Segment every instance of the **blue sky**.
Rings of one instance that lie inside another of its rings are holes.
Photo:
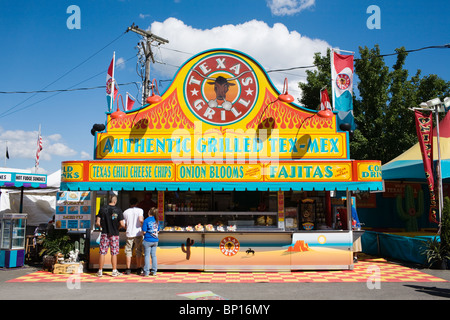
[[[118,64],[115,76],[118,83],[141,82],[136,72],[137,53],[136,46],[141,38],[133,32],[123,33],[133,23],[170,41],[154,51],[157,62],[151,68],[151,77],[161,81],[160,91],[164,91],[180,65],[193,55],[206,49],[229,47],[251,55],[267,70],[311,65],[314,52],[325,52],[328,46],[356,52],[355,58],[359,57],[358,48],[378,44],[383,54],[394,52],[395,48],[404,46],[407,50],[450,43],[449,1],[399,1],[357,0],[342,1],[320,0],[241,0],[215,1],[193,0],[138,1],[122,0],[20,1],[2,0],[0,4],[0,37],[1,41],[0,62],[0,90],[5,92],[89,88],[105,85],[106,71],[115,50]],[[49,174],[59,169],[62,161],[92,159],[94,139],[90,132],[93,123],[105,123],[106,102],[105,89],[88,90],[57,93],[19,94],[0,94],[0,166],[5,166],[4,156],[6,140],[10,157],[6,162],[8,168],[33,169],[36,150],[37,133],[40,125],[44,143],[40,158],[40,172]],[[423,75],[434,74],[450,82],[450,49],[430,49],[409,54],[405,64],[411,77],[420,68]],[[295,83],[306,80],[303,69],[280,73],[270,73],[273,82],[281,91],[283,78],[289,79],[289,92],[299,99],[301,93]],[[371,4],[380,8],[380,29],[369,29],[366,22],[373,14],[366,11]],[[66,10],[71,4],[80,7],[80,29],[68,29],[67,24],[73,13]],[[120,86],[119,91],[124,96],[127,91],[137,98],[139,94],[138,87],[132,84]],[[385,62],[390,67],[395,63],[395,57],[386,57]]]

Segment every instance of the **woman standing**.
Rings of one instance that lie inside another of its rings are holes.
[[[145,255],[144,276],[156,275],[157,269],[157,264],[156,251],[158,243],[159,222],[158,219],[158,210],[155,208],[151,208],[148,213],[148,217],[144,221],[142,226],[142,230],[144,235],[144,239],[143,244]],[[150,256],[152,261],[152,262],[150,271]]]

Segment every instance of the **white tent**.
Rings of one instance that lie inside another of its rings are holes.
[[[27,225],[30,226],[37,226],[42,223],[48,223],[52,218],[56,211],[56,197],[59,190],[60,183],[61,171],[59,170],[47,176],[47,188],[23,188],[22,212],[28,214]],[[16,213],[20,212],[21,195],[22,191],[21,188],[11,188],[1,187],[0,206],[0,213]],[[0,168],[0,172],[10,172],[31,173],[30,170],[25,170],[6,168]]]

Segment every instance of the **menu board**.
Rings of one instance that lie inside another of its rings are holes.
[[[89,229],[91,226],[91,207],[92,201],[90,192],[84,191],[79,192],[73,191],[64,191],[58,192],[57,196],[55,220],[55,229]]]

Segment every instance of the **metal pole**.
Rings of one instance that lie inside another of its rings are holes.
[[[150,85],[150,66],[151,60],[148,58],[152,57],[151,50],[151,42],[147,38],[146,45],[146,49],[144,50],[146,58],[145,67],[145,76],[144,80],[143,97],[143,105],[144,105],[147,98],[150,94],[149,95]]]
[[[438,187],[439,207],[438,216],[439,214],[439,220],[437,221],[441,222],[441,219],[443,207],[443,192],[442,183],[441,164],[441,160],[440,143],[439,122],[439,113],[438,111],[439,105],[436,105],[435,108],[436,123],[437,137],[438,158],[437,171]]]

